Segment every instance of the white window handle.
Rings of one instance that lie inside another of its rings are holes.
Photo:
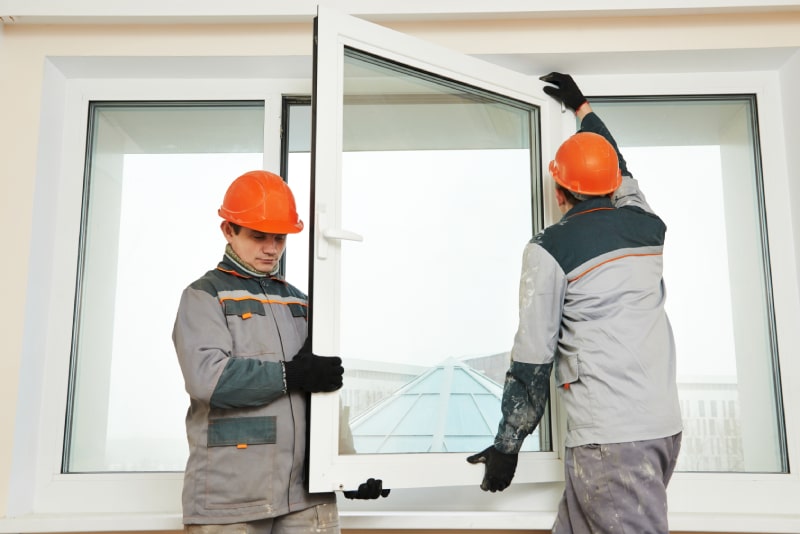
[[[328,245],[330,241],[339,241],[343,240],[363,242],[363,236],[347,230],[331,228],[327,228],[326,214],[324,208],[318,210],[317,220],[319,231],[319,238],[317,241],[317,259],[326,259],[328,254]]]
[[[329,240],[342,240],[359,241],[363,241],[363,236],[350,231],[338,229],[327,229],[323,231],[324,237]]]

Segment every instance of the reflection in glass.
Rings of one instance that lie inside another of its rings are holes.
[[[357,453],[465,452],[479,450],[492,442],[499,421],[502,386],[517,323],[518,283],[522,249],[534,232],[533,174],[532,136],[538,116],[534,107],[436,79],[348,50],[345,61],[344,118],[342,169],[342,227],[363,236],[363,242],[342,242],[341,350],[346,372],[341,398]],[[525,441],[529,450],[550,450],[549,441],[538,434]]]
[[[777,346],[775,339],[762,187],[755,116],[755,98],[745,96],[672,99],[610,99],[592,104],[614,134],[634,176],[639,180],[650,204],[668,225],[664,259],[664,274],[667,290],[667,308],[676,338],[679,391],[685,428],[678,470],[688,471],[787,472],[781,402],[777,381]]]

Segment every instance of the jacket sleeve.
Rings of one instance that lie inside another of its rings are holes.
[[[517,453],[522,446],[524,439],[535,430],[543,415],[549,398],[551,369],[557,348],[563,302],[567,282],[562,270],[554,258],[534,240],[526,246],[520,280],[519,309],[519,324],[511,354],[511,363],[506,375],[501,407],[502,416],[495,439],[495,447],[502,452]]]
[[[526,437],[534,431],[543,416],[549,397],[549,378],[551,373],[552,363],[544,364],[532,364],[512,361],[506,374],[501,405],[502,416],[495,439],[494,445],[497,450],[509,454],[515,454],[519,452]]]
[[[619,149],[617,144],[611,133],[604,123],[596,113],[592,112],[582,118],[579,132],[592,132],[603,136],[613,147],[617,154],[620,169],[623,176],[633,177],[627,168],[627,164]]]
[[[232,339],[219,301],[211,294],[201,289],[189,286],[182,295],[173,331],[173,341],[185,383],[186,390],[190,397],[207,403],[216,408],[252,407],[267,404],[285,393],[282,366],[280,362],[266,362],[256,359],[232,357]]]
[[[582,119],[580,132],[591,132],[599,134],[609,141],[616,151],[623,180],[620,186],[612,195],[612,202],[617,207],[634,206],[640,208],[649,213],[653,213],[652,209],[647,202],[644,195],[639,187],[638,181],[634,179],[627,167],[627,164],[619,149],[617,144],[611,133],[604,123],[596,113],[591,112]]]

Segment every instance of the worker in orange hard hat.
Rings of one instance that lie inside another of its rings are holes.
[[[304,226],[297,213],[294,197],[286,182],[279,176],[266,171],[251,171],[240,176],[229,186],[218,214],[227,221],[266,233],[282,234],[297,233],[303,230]]]
[[[542,77],[545,92],[572,110],[580,121],[580,130],[561,145],[549,166],[562,219],[535,236],[525,248],[520,286],[519,328],[515,337],[501,405],[501,419],[493,445],[467,459],[472,464],[485,464],[482,490],[502,491],[512,482],[523,441],[538,426],[549,400],[551,370],[555,368],[555,380],[566,413],[565,488],[552,533],[668,532],[666,488],[675,467],[680,448],[682,428],[676,381],[676,356],[671,327],[664,308],[665,296],[662,255],[667,227],[647,203],[610,132],[569,75],[554,72]]]
[[[307,434],[306,410],[310,393],[335,391],[342,386],[343,370],[341,358],[312,354],[308,336],[308,296],[281,278],[278,270],[288,235],[303,231],[291,190],[279,175],[259,170],[242,174],[230,184],[218,213],[223,220],[220,227],[227,242],[224,257],[218,265],[183,291],[173,331],[173,341],[191,403],[185,421],[189,450],[183,489],[183,519],[187,533],[270,532],[336,534],[340,533],[335,493],[308,493],[305,483]],[[345,496],[370,499],[387,495],[380,480],[371,479]]]
[[[575,134],[563,143],[558,150],[554,159],[549,166],[549,171],[558,185],[574,194],[586,196],[600,196],[609,194],[618,188],[622,180],[616,151],[609,141],[601,135],[591,132],[580,132]]]
[[[294,197],[286,182],[280,176],[264,171],[251,171],[240,176],[232,182],[226,193],[218,213],[224,219],[220,226],[229,245],[229,253],[243,262],[245,268],[249,268],[259,273],[275,274],[278,270],[280,259],[285,249],[286,235],[301,232],[304,226],[297,213]]]

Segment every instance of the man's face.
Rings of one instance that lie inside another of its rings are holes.
[[[286,235],[265,233],[247,228],[241,228],[240,232],[236,234],[230,224],[224,221],[221,226],[224,235],[234,251],[241,259],[252,267],[261,272],[270,273],[276,268],[285,249],[286,243]]]

